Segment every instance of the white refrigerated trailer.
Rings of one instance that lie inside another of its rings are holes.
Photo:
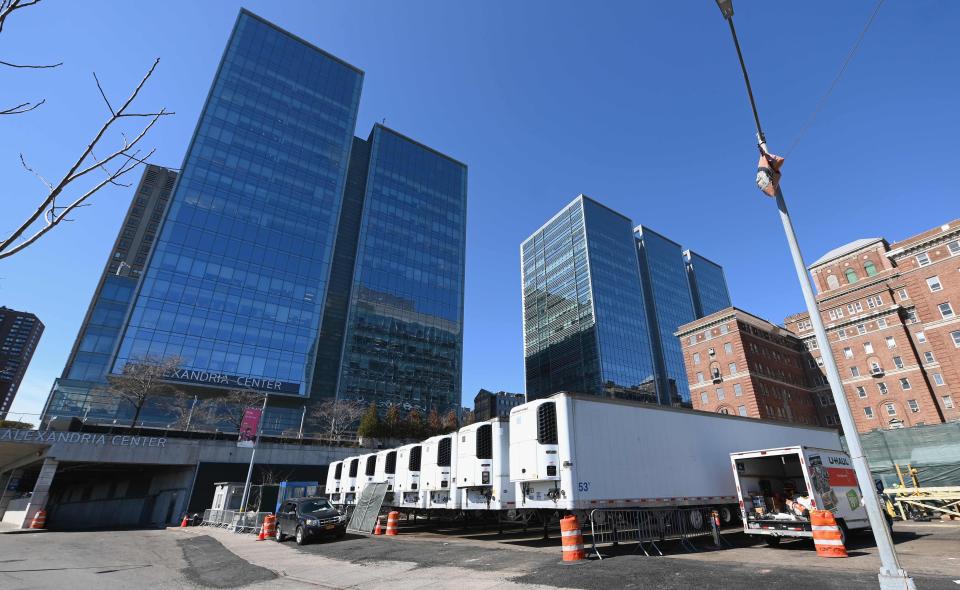
[[[343,460],[344,469],[346,473],[342,474],[341,481],[341,487],[343,496],[342,505],[355,505],[357,496],[357,484],[359,469],[360,457],[351,457]]]
[[[511,510],[516,508],[514,487],[509,480],[509,418],[495,418],[488,421],[468,425],[458,431],[456,470],[456,484],[460,498],[460,506],[462,510]]]
[[[377,453],[376,465],[374,477],[374,481],[387,483],[387,489],[383,505],[386,506],[392,506],[394,501],[395,478],[397,461],[397,450],[395,449],[381,451]]]
[[[365,487],[375,481],[376,465],[378,454],[377,452],[361,455],[357,474],[356,493],[356,498],[359,498]]]
[[[561,393],[512,408],[510,419],[509,479],[516,485],[517,509],[587,511],[597,508],[658,507],[717,507],[726,523],[739,511],[735,482],[729,468],[729,453],[741,450],[801,444],[828,448],[840,446],[838,432],[834,430],[653,405],[642,405],[584,395]]]
[[[421,492],[422,444],[406,444],[397,449],[395,484],[396,491],[393,506],[400,508],[417,510],[425,508],[425,501]]]
[[[325,494],[331,503],[337,505],[342,504],[341,484],[341,480],[343,465],[343,461],[334,461],[328,467],[325,485]]]
[[[767,543],[772,546],[779,544],[781,537],[813,537],[808,509],[831,510],[844,536],[851,530],[866,529],[870,527],[862,496],[850,458],[845,452],[807,446],[790,446],[786,447],[730,453],[730,458],[740,506],[744,532],[748,534],[763,535]],[[804,505],[808,510],[792,509],[787,500]]]
[[[456,510],[460,508],[459,502],[460,498],[457,490],[456,479],[457,433],[434,436],[429,438],[422,443],[422,468],[420,480],[424,498],[424,507],[428,510]]]

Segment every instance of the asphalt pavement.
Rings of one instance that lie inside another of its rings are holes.
[[[538,530],[507,532],[501,536],[496,530],[433,522],[402,524],[400,537],[349,535],[344,540],[325,540],[299,548],[294,542],[255,541],[253,536],[202,527],[183,529],[0,535],[0,588],[32,589],[195,588],[369,588],[373,589],[438,588],[496,590],[562,588],[610,590],[616,588],[700,588],[877,589],[875,549],[868,538],[860,537],[851,542],[849,559],[818,559],[808,542],[800,542],[771,549],[741,534],[727,534],[734,548],[712,551],[707,538],[697,542],[701,552],[688,553],[676,546],[663,546],[668,557],[647,557],[636,554],[632,545],[602,548],[607,559],[562,563],[558,537],[542,540]],[[956,589],[960,583],[960,524],[898,523],[894,533],[903,559],[920,589]]]

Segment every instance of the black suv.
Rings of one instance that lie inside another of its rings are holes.
[[[284,541],[288,535],[293,535],[298,545],[304,545],[312,539],[324,535],[333,535],[341,539],[346,533],[347,517],[331,505],[327,498],[321,497],[307,497],[288,500],[283,503],[277,515],[276,532],[276,540],[280,542]]]

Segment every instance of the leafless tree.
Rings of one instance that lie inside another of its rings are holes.
[[[177,391],[171,396],[163,398],[159,404],[168,414],[172,415],[173,419],[169,425],[171,429],[189,430],[199,424],[206,424],[214,420],[216,415],[214,404],[208,399],[201,399],[196,396],[192,396],[182,391]]]
[[[85,206],[88,199],[107,185],[130,186],[119,180],[147,160],[154,152],[153,148],[145,153],[139,144],[160,118],[174,113],[162,108],[156,111],[138,112],[131,106],[160,62],[158,58],[125,101],[116,109],[108,98],[94,72],[94,80],[110,114],[67,171],[55,182],[51,182],[28,164],[24,156],[20,153],[20,161],[25,170],[37,177],[45,188],[33,212],[6,236],[0,236],[0,259],[11,256],[29,246],[62,222],[79,207]],[[10,15],[20,9],[37,4],[40,0],[0,0],[0,33]],[[35,102],[25,102],[12,107],[0,108],[0,115],[20,114],[34,110],[46,101],[45,99]],[[107,155],[98,158],[96,152],[103,152],[107,136],[115,132],[119,135],[119,147],[106,148]],[[16,68],[53,68],[62,64],[40,65],[24,65],[0,61],[0,66]],[[122,129],[124,120],[147,120],[147,122],[131,129],[130,138]],[[88,182],[89,174],[103,172],[104,177]],[[58,199],[66,205],[58,205]]]
[[[105,389],[105,393],[118,398],[134,407],[134,415],[130,423],[131,427],[135,426],[144,407],[149,403],[156,403],[161,404],[163,399],[176,396],[178,392],[177,388],[165,381],[166,377],[180,366],[181,360],[176,357],[163,358],[146,357],[127,362],[120,375],[107,375],[108,384]]]
[[[322,432],[334,439],[338,439],[348,433],[355,432],[358,422],[365,412],[367,407],[363,402],[347,399],[328,400],[310,409],[308,414]]]
[[[236,389],[228,392],[221,398],[217,399],[215,414],[218,421],[226,423],[237,432],[240,432],[244,414],[247,408],[260,408],[263,404],[265,394],[256,391],[243,389]]]
[[[276,485],[283,481],[289,480],[293,476],[294,470],[289,468],[287,469],[280,469],[272,465],[259,465],[256,467],[257,473],[256,480],[262,485]]]

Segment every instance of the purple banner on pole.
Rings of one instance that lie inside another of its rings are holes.
[[[253,448],[261,416],[261,408],[246,408],[242,418],[237,446],[242,447]]]

